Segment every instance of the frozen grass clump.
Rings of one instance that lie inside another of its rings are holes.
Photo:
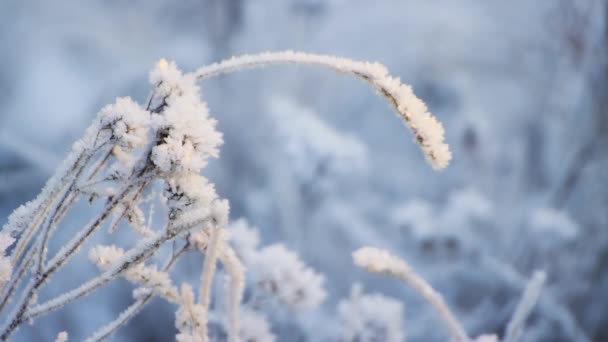
[[[0,340],[7,340],[25,323],[51,313],[76,300],[86,297],[119,278],[125,278],[132,284],[134,300],[115,319],[91,334],[86,341],[97,341],[105,339],[139,313],[153,297],[161,297],[175,306],[176,340],[181,341],[209,341],[208,325],[216,313],[211,306],[214,276],[220,271],[226,275],[224,324],[229,341],[251,340],[270,341],[274,339],[271,329],[264,325],[264,314],[244,308],[245,272],[248,267],[257,288],[292,310],[312,310],[319,307],[327,296],[324,286],[325,276],[305,264],[298,255],[281,243],[259,248],[257,234],[237,225],[228,238],[229,203],[218,195],[213,184],[201,174],[210,159],[218,157],[223,138],[201,95],[199,82],[224,73],[277,63],[304,64],[322,66],[355,76],[367,82],[391,104],[410,131],[432,167],[438,170],[446,167],[451,157],[442,126],[428,111],[425,104],[413,94],[412,90],[378,63],[357,62],[344,58],[287,51],[237,57],[201,68],[191,73],[184,73],[172,62],[161,60],[150,73],[150,82],[153,88],[149,100],[142,106],[126,96],[103,108],[35,199],[15,209],[0,232],[0,311],[3,321],[0,327]],[[81,250],[88,250],[89,260],[99,268],[99,274],[62,293],[45,298],[43,289]],[[177,283],[170,272],[183,255],[193,251],[205,255],[199,284]],[[98,205],[99,209],[87,223],[76,229],[65,226],[65,218],[81,202]],[[360,147],[349,148],[349,139],[333,139],[346,159],[359,159],[363,153]],[[109,244],[92,246],[89,242],[106,225],[112,238]],[[59,230],[71,238],[49,256],[49,243]],[[116,231],[129,226],[137,238],[136,242],[120,239]],[[163,263],[157,256],[162,248],[172,250]],[[153,222],[155,207],[165,214],[162,221]],[[67,340],[67,331],[57,335],[58,342]],[[326,132],[326,137],[337,138],[333,132]]]

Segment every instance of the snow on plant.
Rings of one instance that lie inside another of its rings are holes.
[[[465,342],[469,341],[482,342],[498,341],[497,335],[490,334],[471,339],[462,325],[451,311],[441,295],[427,282],[419,275],[403,260],[385,250],[371,247],[364,247],[353,252],[354,263],[368,272],[387,275],[399,279],[418,292],[433,308],[446,325],[453,341]],[[511,342],[518,341],[523,330],[523,326],[535,305],[539,297],[546,277],[544,272],[537,271],[528,284],[507,328],[507,332],[504,342]]]
[[[401,280],[416,290],[429,302],[446,324],[454,341],[471,341],[464,329],[444,301],[442,296],[438,293],[420,276],[413,271],[404,261],[384,250],[368,247],[364,247],[354,252],[353,257],[355,264],[369,272],[389,275]]]
[[[15,240],[9,235],[3,232],[0,232],[0,292],[5,284],[11,279],[12,271],[12,265],[9,258],[6,256],[6,252],[7,248],[11,246]]]
[[[260,54],[235,57],[228,60],[199,68],[194,73],[198,79],[206,79],[222,74],[241,70],[245,68],[255,68],[275,64],[306,64],[324,66],[345,73],[353,74],[367,82],[390,102],[401,118],[414,135],[416,143],[420,146],[430,164],[436,169],[443,169],[448,165],[451,158],[451,154],[448,145],[444,143],[444,128],[428,110],[425,103],[415,96],[410,86],[404,84],[398,79],[388,74],[388,70],[382,65],[378,63],[359,62],[344,58],[332,56],[316,55],[290,51],[284,52],[269,52]]]
[[[242,256],[243,261],[251,272],[255,285],[253,290],[255,297],[267,296],[295,310],[308,310],[317,308],[324,300],[327,294],[324,288],[325,277],[303,263],[296,253],[290,250],[282,244],[274,244],[261,248],[257,248],[259,236],[256,229],[248,226],[246,222],[241,219],[234,224],[230,229],[236,251]]]
[[[232,222],[231,223],[228,231],[228,238],[231,244],[242,260],[251,260],[254,258],[260,243],[259,231],[255,228],[250,226],[248,222],[243,217]]]
[[[63,331],[56,336],[55,342],[67,342],[68,340],[68,336],[67,332]]]
[[[340,324],[339,341],[376,341],[397,342],[404,341],[405,335],[403,330],[404,318],[404,313],[403,304],[397,300],[380,294],[362,294],[362,288],[358,283],[352,286],[350,298],[340,301],[337,308]]]
[[[241,326],[239,331],[239,335],[242,341],[269,342],[274,342],[276,338],[272,332],[266,317],[262,314],[244,307],[241,312]]]
[[[534,273],[532,278],[528,284],[520,301],[516,308],[511,320],[508,324],[505,338],[504,339],[505,342],[514,342],[519,341],[522,333],[524,324],[539,298],[546,278],[546,273],[539,271]]]
[[[228,221],[228,203],[220,199],[211,183],[200,174],[210,158],[218,156],[222,137],[201,98],[198,82],[228,72],[279,63],[308,64],[323,66],[354,75],[367,82],[388,100],[411,131],[430,164],[437,169],[446,167],[451,157],[448,147],[443,141],[444,132],[441,125],[428,111],[424,103],[413,95],[411,88],[390,75],[382,65],[359,62],[337,57],[306,54],[289,51],[237,57],[201,68],[191,73],[182,73],[173,62],[161,60],[150,74],[152,94],[144,107],[126,96],[103,108],[35,199],[16,209],[0,232],[0,311],[4,320],[0,330],[0,340],[6,340],[24,323],[57,310],[71,302],[89,295],[119,277],[124,277],[137,286],[134,292],[135,301],[114,320],[90,335],[89,342],[106,338],[140,312],[153,296],[159,296],[176,305],[177,340],[207,341],[211,285],[219,261],[223,265],[229,279],[226,291],[229,300],[228,337],[232,342],[240,339],[240,304],[244,287],[244,267],[226,239],[224,231]],[[295,308],[315,308],[324,298],[323,277],[305,266],[296,255],[279,244],[255,250],[253,261],[246,262],[258,271],[259,280],[281,301]],[[125,223],[141,238],[133,246],[92,246],[88,256],[101,269],[99,275],[60,295],[38,302],[38,295],[45,286],[86,244],[106,223],[112,234]],[[81,201],[103,203],[102,208],[55,253],[49,256],[49,242],[58,230],[65,230],[64,218]],[[192,249],[205,255],[198,295],[190,284],[173,285],[169,272],[181,256]],[[154,227],[151,221],[153,205],[146,206],[145,195],[160,181],[168,213],[161,227]],[[163,265],[156,264],[153,257],[162,246],[174,246],[171,255]]]
[[[318,273],[304,264],[294,252],[289,250],[282,244],[275,244],[262,248],[250,263],[250,266],[255,276],[260,287],[267,293],[276,298],[283,303],[294,309],[307,309],[316,308],[326,297],[326,293],[323,287],[324,280],[324,276]]]

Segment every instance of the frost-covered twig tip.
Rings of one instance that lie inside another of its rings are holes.
[[[508,325],[504,340],[504,342],[515,342],[520,340],[520,337],[523,331],[523,327],[527,318],[529,317],[539,298],[546,279],[546,274],[542,271],[536,271],[527,285],[523,295]]]
[[[356,61],[346,58],[289,51],[281,52],[268,52],[252,55],[237,56],[220,62],[201,67],[193,73],[194,77],[200,80],[211,78],[222,74],[276,64],[305,64],[323,66],[345,73],[352,74],[366,81],[382,95],[387,98],[405,124],[413,133],[417,144],[421,147],[428,162],[436,169],[442,169],[446,167],[451,159],[451,153],[448,146],[444,141],[444,129],[440,122],[429,112],[425,103],[415,96],[410,86],[402,83],[400,79],[390,75],[385,67],[378,63],[373,63]]]
[[[401,280],[421,294],[432,306],[446,324],[454,341],[462,342],[466,342],[471,340],[462,326],[448,307],[440,294],[434,290],[430,284],[420,276],[413,271],[405,261],[385,250],[371,247],[364,247],[357,250],[353,253],[353,259],[355,264],[360,267],[369,272],[383,274],[391,276]]]

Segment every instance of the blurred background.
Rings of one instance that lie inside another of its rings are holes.
[[[352,283],[360,282],[367,291],[385,293],[405,303],[405,330],[409,341],[440,341],[446,338],[431,310],[415,294],[390,279],[367,275],[352,265],[350,254],[357,246],[372,245],[389,249],[407,260],[443,294],[473,336],[486,332],[502,332],[533,270],[545,269],[549,281],[524,335],[526,341],[608,341],[608,74],[608,7],[605,0],[506,1],[390,0],[215,0],[79,1],[3,0],[0,5],[0,225],[19,204],[33,198],[99,109],[119,96],[130,96],[142,103],[149,94],[148,70],[162,57],[175,61],[185,71],[237,54],[288,49],[350,57],[357,60],[379,61],[412,87],[444,125],[454,158],[447,170],[434,173],[390,107],[365,84],[348,76],[310,67],[281,66],[220,77],[203,83],[203,95],[225,138],[220,157],[204,172],[216,185],[220,195],[230,200],[232,219],[243,217],[261,230],[263,244],[282,241],[325,276],[329,297],[319,311],[297,314],[293,321],[276,320],[272,323],[280,341],[320,341],[329,336],[336,303],[349,294]],[[47,341],[66,328],[76,341],[115,317],[128,303],[131,291],[119,283],[106,292],[21,329],[14,340]],[[174,307],[157,301],[114,337],[117,341],[160,341],[174,339]],[[84,255],[64,275],[67,282],[76,272],[97,273]],[[196,278],[199,260],[179,269]],[[91,213],[84,206],[79,214],[86,218]],[[60,288],[64,279],[54,281],[51,287]]]

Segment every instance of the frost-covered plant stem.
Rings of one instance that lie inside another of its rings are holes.
[[[443,129],[411,89],[392,76],[379,64],[362,63],[336,57],[289,52],[280,52],[238,57],[202,68],[192,73],[184,74],[172,63],[162,60],[149,76],[154,88],[145,110],[128,98],[120,98],[113,104],[103,108],[82,139],[75,143],[70,154],[34,200],[15,210],[2,230],[2,258],[7,247],[18,239],[10,257],[10,263],[0,275],[2,299],[0,310],[5,320],[0,330],[0,340],[6,340],[24,322],[50,312],[87,295],[121,275],[146,289],[129,308],[114,321],[92,336],[92,340],[105,338],[143,308],[154,293],[179,306],[175,319],[180,338],[207,338],[207,326],[211,284],[218,260],[223,263],[230,277],[228,286],[229,310],[228,337],[231,342],[239,341],[239,313],[244,285],[244,268],[231,248],[222,240],[221,233],[228,220],[228,203],[219,199],[212,185],[200,173],[210,157],[217,157],[222,137],[215,127],[216,121],[209,117],[207,105],[200,99],[200,89],[196,82],[229,72],[271,64],[287,63],[320,65],[357,76],[370,84],[390,102],[410,129],[431,165],[437,169],[445,168],[451,157],[448,147],[443,141]],[[64,267],[89,239],[108,221],[111,233],[125,220],[143,240],[127,251],[117,246],[98,246],[92,249],[94,261],[102,270],[101,274],[74,289],[40,304],[35,303],[39,291],[60,268]],[[159,271],[156,265],[145,266],[145,262],[161,245],[189,233],[187,240],[191,244],[191,236],[197,235],[195,247],[206,255],[200,287],[199,303],[195,303],[191,285],[183,284],[181,296],[165,271]],[[47,261],[47,250],[54,233],[76,203],[87,196],[91,202],[98,197],[105,201],[104,207]],[[154,180],[162,180],[168,211],[165,229],[155,230],[145,220],[141,206],[145,205],[142,194]],[[13,304],[10,300],[19,290],[21,295]]]
[[[454,341],[461,342],[467,342],[471,340],[465,330],[456,318],[447,305],[440,294],[434,290],[430,284],[420,276],[413,271],[403,260],[391,254],[385,250],[369,247],[364,247],[354,252],[353,257],[355,264],[369,272],[388,275],[398,279],[414,289],[426,299],[431,305],[446,324]]]
[[[508,324],[504,340],[504,342],[515,342],[519,341],[521,336],[526,319],[527,319],[539,298],[547,275],[541,271],[536,271],[527,285],[523,295],[511,319]]]
[[[210,221],[210,218],[202,218],[202,219],[187,223],[183,225],[169,228],[149,239],[143,243],[129,251],[110,269],[93,279],[82,285],[78,288],[68,292],[61,296],[54,299],[38,305],[28,310],[28,314],[27,318],[34,318],[38,316],[52,311],[88,294],[102,286],[126,270],[133,265],[139,263],[148,257],[164,243],[175,238],[176,236],[185,234],[191,230]]]
[[[3,287],[2,297],[2,301],[0,304],[0,313],[4,310],[6,306],[9,302],[18,286],[21,281],[26,274],[33,261],[37,251],[37,247],[35,246],[28,250],[23,262],[21,262],[14,275],[10,282]]]
[[[143,309],[153,297],[154,294],[150,293],[138,299],[126,309],[113,321],[102,327],[85,340],[87,342],[95,342],[104,340],[110,336],[121,327],[125,325]],[[186,243],[178,252],[173,253],[163,270],[163,271],[167,272],[171,270],[181,256],[190,249],[190,244]]]
[[[160,234],[156,237],[151,239],[127,253],[119,263],[113,268],[107,271],[101,275],[85,283],[78,288],[45,303],[39,305],[28,310],[33,295],[56,268],[48,269],[39,277],[33,278],[24,293],[23,297],[17,306],[17,310],[12,316],[11,321],[0,336],[0,340],[6,340],[15,329],[27,319],[31,319],[54,310],[88,294],[107,283],[132,265],[140,262],[160,247],[162,243],[175,237],[179,231],[173,230],[167,230],[164,234]],[[67,258],[63,258],[57,261],[65,260]]]
[[[57,205],[54,207],[53,212],[47,219],[42,234],[43,238],[38,249],[38,259],[36,269],[36,273],[41,273],[45,262],[48,245],[48,240],[51,232],[72,206],[78,198],[77,187],[77,182],[84,171],[87,163],[93,158],[94,152],[85,155],[83,164],[75,171],[73,179],[67,187]],[[87,178],[89,179],[95,176],[95,171]],[[100,147],[95,149],[96,150],[106,145],[108,142],[104,142]]]
[[[11,256],[13,265],[17,264],[26,247],[30,242],[45,216],[53,206],[61,191],[72,178],[73,174],[81,171],[83,167],[82,163],[85,158],[84,151],[76,160],[61,179],[61,183],[53,189],[49,189],[49,196],[44,207],[38,207],[35,213],[33,219],[23,235],[20,239]]]
[[[244,291],[244,283],[245,269],[233,250],[226,246],[220,258],[228,271],[230,279],[228,284],[229,320],[228,338],[229,342],[239,342],[240,317],[240,307]]]
[[[443,142],[444,131],[442,126],[428,111],[425,104],[414,95],[410,87],[401,83],[399,79],[389,75],[387,69],[379,63],[358,62],[350,59],[324,55],[320,55],[289,51],[283,52],[270,52],[253,55],[245,55],[236,57],[217,63],[201,67],[193,73],[196,78],[202,80],[214,77],[222,74],[261,67],[276,64],[305,64],[321,66],[333,69],[337,71],[354,75],[366,81],[382,95],[387,98],[399,115],[415,136],[415,140],[422,149],[427,159],[435,169],[444,169],[452,158],[448,145]]]
[[[210,241],[208,242],[201,278],[201,284],[199,292],[199,299],[200,303],[203,308],[203,316],[201,319],[202,323],[201,330],[201,335],[203,338],[203,342],[207,342],[209,340],[208,333],[208,315],[211,296],[211,286],[216,270],[220,236],[221,234],[221,227],[214,227],[211,231]]]
[[[44,284],[49,277],[69,260],[84,242],[88,238],[105,222],[116,207],[137,187],[144,188],[149,181],[150,177],[145,175],[152,169],[148,161],[152,146],[149,147],[147,152],[128,178],[126,184],[117,196],[110,199],[100,214],[88,224],[49,261],[48,265],[44,265],[44,261],[49,234],[58,221],[67,211],[68,207],[72,205],[78,195],[75,186],[79,177],[93,157],[107,142],[97,145],[99,134],[94,139],[93,147],[89,150],[84,148],[66,174],[61,179],[60,185],[50,190],[52,200],[47,200],[47,206],[43,209],[36,208],[34,224],[30,225],[27,229],[26,235],[20,239],[20,243],[13,254],[13,261],[18,260],[20,255],[24,250],[34,232],[39,228],[43,217],[53,210],[51,216],[46,218],[47,223],[42,234],[31,250],[38,254],[35,266],[36,272],[26,287],[20,300],[16,303],[14,312],[9,317],[0,337],[0,340],[6,340],[19,325],[24,322],[27,313],[27,309],[39,288]],[[16,282],[9,287],[10,291],[4,299],[2,308],[4,308],[17,284]],[[101,163],[96,165],[91,176],[95,175],[106,160],[105,156]],[[24,261],[26,266],[31,263],[29,259]],[[49,180],[49,184],[53,184],[54,177]],[[95,129],[95,124],[87,132]],[[38,198],[43,197],[45,190]],[[54,202],[60,197],[58,204]],[[20,276],[15,279],[20,280]]]
[[[43,270],[42,269],[44,235],[40,237],[36,250],[39,256],[38,261],[39,262],[35,276],[31,279],[21,299],[16,305],[16,309],[14,314],[10,316],[10,322],[0,336],[1,340],[7,339],[10,335],[24,320],[24,316],[28,307],[36,292],[55,271],[68,261],[71,256],[75,253],[82,244],[108,217],[114,208],[124,197],[131,189],[128,186],[121,194],[123,196],[118,196],[109,203],[104,211],[81,231],[65,246],[60,251],[49,263],[50,265]]]

